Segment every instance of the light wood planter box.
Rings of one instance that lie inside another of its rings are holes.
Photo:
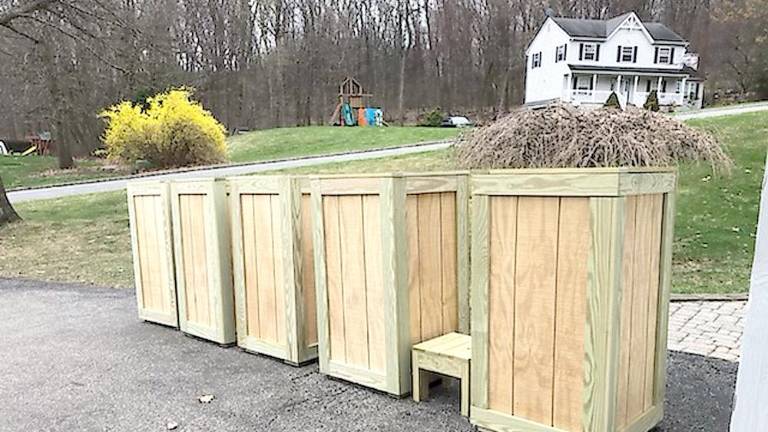
[[[224,345],[235,343],[234,297],[232,283],[230,235],[225,182],[221,179],[203,179],[171,182],[171,200],[180,328],[183,332]]]
[[[238,345],[247,350],[275,357],[297,365],[317,357],[317,331],[310,205],[309,179],[290,176],[250,176],[230,179],[229,183],[232,230],[233,262]]]
[[[399,396],[411,392],[411,348],[413,344],[458,330],[468,331],[468,280],[467,177],[465,173],[443,173],[428,175],[397,175],[320,177],[312,179],[312,198],[320,372]]]
[[[472,321],[471,422],[483,429],[498,431],[584,431],[589,432],[648,431],[662,419],[665,390],[667,322],[674,215],[675,172],[671,170],[637,169],[586,169],[578,170],[515,170],[472,176]]]
[[[169,185],[165,182],[148,182],[129,182],[127,186],[128,204],[135,284],[139,318],[145,320],[174,327],[178,326],[172,240]]]

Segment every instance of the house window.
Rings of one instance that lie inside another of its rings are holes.
[[[534,53],[532,57],[532,62],[531,69],[541,67],[541,59],[542,55],[541,52],[537,52],[539,53]]]
[[[624,46],[626,47],[619,46],[617,54],[617,62],[632,63],[636,62],[637,52],[637,46]]]
[[[670,47],[656,47],[655,64],[673,64],[674,49]]]
[[[580,46],[580,60],[589,61],[599,61],[599,57],[600,47],[598,44],[592,43],[582,43]]]
[[[556,47],[556,57],[555,62],[565,61],[566,60],[567,52],[567,44],[566,44]]]

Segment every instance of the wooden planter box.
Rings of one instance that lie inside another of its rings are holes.
[[[498,431],[648,431],[662,419],[665,386],[667,321],[674,214],[675,173],[671,170],[637,169],[584,169],[580,170],[517,170],[472,176],[472,356],[471,422],[483,429]]]
[[[127,191],[134,273],[139,318],[145,320],[174,327],[178,327],[178,319],[173,258],[173,246],[171,226],[169,185],[165,182],[128,182]]]
[[[232,227],[233,265],[238,345],[247,350],[276,357],[297,365],[317,357],[317,331],[310,205],[309,180],[290,176],[250,176],[230,179],[230,207]]]
[[[396,395],[403,395],[411,391],[410,349],[414,343],[454,331],[468,329],[467,177],[464,173],[452,174],[321,177],[312,180],[312,198],[320,372]]]
[[[228,222],[225,181],[218,179],[175,181],[171,183],[171,200],[180,329],[186,333],[225,345],[235,343],[234,298],[232,283],[230,236]]]

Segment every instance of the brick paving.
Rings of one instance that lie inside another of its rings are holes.
[[[743,319],[746,301],[691,301],[689,302],[673,302],[670,306],[668,349],[707,356],[735,362],[739,360],[742,335],[743,331]]]

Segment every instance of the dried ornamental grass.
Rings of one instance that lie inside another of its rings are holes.
[[[464,168],[543,168],[576,167],[630,167],[673,166],[682,161],[706,162],[718,171],[729,171],[732,162],[712,135],[688,126],[670,116],[630,107],[625,111],[613,109],[584,110],[569,106],[558,104],[536,110],[520,109],[486,127],[476,129],[461,137],[457,145],[457,159]]]

